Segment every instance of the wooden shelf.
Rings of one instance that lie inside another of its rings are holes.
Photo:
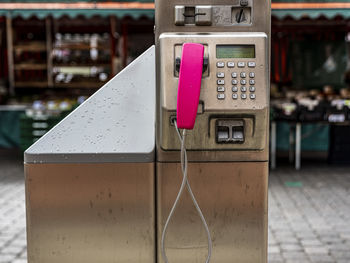
[[[79,43],[75,44],[65,44],[58,46],[53,45],[53,49],[65,49],[82,50],[88,50],[92,49],[90,45],[88,44],[84,44]],[[94,48],[98,50],[110,50],[110,47],[106,46],[98,46]]]
[[[53,67],[94,67],[92,66],[99,67],[111,67],[111,64],[109,63],[94,63],[90,62],[92,63],[85,63],[69,64],[54,64]]]
[[[67,83],[68,84],[62,83],[54,83],[54,88],[72,88],[89,89],[93,89],[91,88],[97,89],[101,87],[108,82],[94,82],[83,81],[85,82]]]
[[[48,86],[48,85],[47,81],[22,81],[15,81],[14,83],[14,87],[17,88],[47,88]]]
[[[15,82],[15,88],[47,88],[58,89],[62,88],[73,89],[98,89],[102,87],[106,82],[91,82],[83,81],[85,82],[67,83],[68,84],[62,83],[56,83],[52,84],[54,85],[53,87],[49,87],[47,82],[45,81],[42,82],[38,81],[36,82],[30,81],[26,82]]]
[[[37,52],[41,51],[43,52],[47,50],[46,43],[44,42],[30,42],[26,43],[20,43],[14,46],[14,50],[17,51],[30,51]]]
[[[61,26],[61,20],[56,20],[49,16],[45,20],[35,21],[31,24],[26,20],[22,20],[18,22],[13,22],[11,18],[6,18],[6,25],[9,65],[9,84],[11,94],[15,94],[17,88],[19,93],[28,91],[33,88],[33,94],[46,93],[45,88],[51,92],[56,88],[58,93],[76,94],[83,93],[92,93],[104,85],[108,81],[101,81],[96,77],[76,78],[74,77],[70,83],[55,83],[55,76],[54,67],[59,71],[68,72],[73,71],[83,71],[89,67],[97,67],[106,72],[108,76],[113,75],[114,64],[112,64],[112,56],[114,56],[114,38],[109,34],[117,30],[111,30],[110,19],[100,19],[104,27],[102,31],[101,25],[96,25],[92,22],[92,27],[85,22],[93,20],[79,19],[63,19],[63,26]],[[81,57],[88,54],[91,50],[90,41],[86,42],[83,38],[79,39],[71,39],[63,38],[60,43],[51,38],[57,34],[61,28],[63,33],[76,34],[91,34],[95,33],[102,34],[108,33],[109,37],[98,38],[95,49],[98,50],[100,62],[95,62]],[[73,59],[81,60],[86,62],[62,62],[54,56],[53,51],[55,50],[59,52],[66,49],[69,50]],[[23,30],[23,33],[33,32],[33,41],[24,38],[15,31],[20,26],[29,26]],[[41,74],[19,74],[30,72]],[[78,53],[82,55],[78,57],[74,57]],[[76,27],[74,27],[77,20],[79,20]],[[22,79],[21,75],[28,77]]]
[[[28,63],[21,63],[19,64],[14,64],[14,69],[17,70],[47,70],[47,64]]]

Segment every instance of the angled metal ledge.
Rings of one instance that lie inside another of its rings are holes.
[[[24,152],[24,163],[93,163],[116,162],[153,162],[155,145],[155,48],[152,46],[87,100],[29,148]]]

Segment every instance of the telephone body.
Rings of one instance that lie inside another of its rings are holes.
[[[268,39],[266,33],[240,33],[197,35],[180,35],[168,33],[160,35],[160,58],[161,72],[160,77],[161,119],[163,124],[160,130],[159,145],[162,150],[179,150],[179,145],[177,141],[172,139],[176,137],[176,132],[172,126],[171,120],[175,117],[177,97],[178,73],[176,67],[176,59],[181,57],[182,44],[187,43],[200,43],[205,46],[204,57],[209,59],[202,77],[200,101],[194,130],[187,137],[187,150],[245,150],[249,151],[256,150],[263,150],[266,146],[269,94],[268,84],[269,76],[267,53]],[[223,119],[227,122],[219,122]]]

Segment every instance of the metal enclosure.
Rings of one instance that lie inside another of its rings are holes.
[[[270,8],[270,1],[246,0],[156,0],[155,47],[149,49],[25,152],[25,171],[27,215],[28,263],[126,262],[133,263],[164,262],[160,255],[159,243],[164,224],[181,182],[180,147],[172,121],[176,113],[176,99],[178,78],[177,65],[181,58],[182,44],[188,42],[202,43],[208,63],[203,73],[200,102],[194,130],[188,132],[186,145],[189,161],[189,180],[209,226],[213,243],[212,263],[239,262],[267,263],[267,201],[268,167]],[[169,261],[173,263],[192,262],[203,262],[207,256],[205,233],[187,192],[182,197],[169,227],[166,245]]]
[[[171,0],[167,1],[156,0],[156,31],[157,130],[156,142],[157,156],[156,176],[157,182],[157,210],[158,262],[163,262],[160,252],[160,240],[164,224],[174,201],[181,181],[180,146],[172,121],[176,115],[176,100],[178,77],[177,63],[181,58],[182,44],[188,42],[204,44],[204,57],[209,61],[203,74],[200,101],[194,130],[188,131],[186,145],[189,162],[188,177],[199,204],[208,223],[213,242],[212,263],[239,262],[267,263],[267,208],[269,97],[270,54],[270,1],[236,0]],[[187,192],[182,198],[169,227],[166,244],[167,253],[170,262],[204,262],[207,255],[205,231]],[[249,51],[236,51],[240,49]]]
[[[129,262],[140,263],[153,263],[155,256],[155,194],[154,180],[155,168],[154,164],[155,154],[155,49],[153,46],[103,87],[25,152],[25,175],[26,191],[28,263]]]

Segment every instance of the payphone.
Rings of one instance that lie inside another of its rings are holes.
[[[194,0],[190,1],[173,0],[167,1],[157,0],[156,5],[156,46],[157,116],[157,165],[156,169],[157,195],[158,262],[267,262],[267,190],[268,166],[269,89],[270,1],[237,0],[207,1]],[[179,128],[184,128],[183,137]]]

